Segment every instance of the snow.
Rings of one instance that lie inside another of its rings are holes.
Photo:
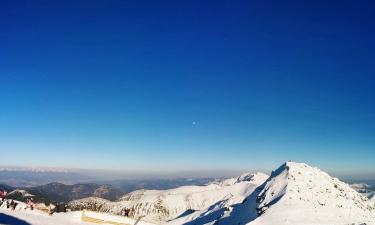
[[[19,193],[24,197],[33,197],[35,196],[29,193],[25,190],[17,189],[14,190],[7,194],[10,195],[11,195]]]
[[[170,222],[169,224],[212,224],[217,223],[223,225],[241,224],[256,225],[271,225],[275,224],[280,225],[327,225],[368,224],[375,224],[375,212],[370,201],[364,196],[357,192],[348,185],[320,170],[301,163],[287,162],[271,174],[270,178],[258,189],[249,195],[243,203],[239,204],[229,205],[225,203],[221,203],[216,205]]]
[[[268,177],[269,176],[263,173],[258,172],[256,173],[245,173],[237,177],[226,179],[217,183],[221,186],[229,186],[234,185],[238,183],[247,182],[251,182],[256,184],[260,184],[264,182]]]
[[[327,173],[302,163],[298,163],[288,162],[278,169],[275,173],[266,183],[265,188],[260,194],[266,197],[258,206],[258,208],[266,207],[264,214],[251,223],[252,225],[263,224],[315,224],[359,224],[363,223],[372,224],[375,222],[375,214],[369,203],[368,199],[357,192],[348,185],[335,178],[330,177]],[[269,186],[274,188],[266,190]],[[281,179],[284,182],[276,182]]]
[[[37,210],[25,210],[26,204],[21,202],[17,202],[19,203],[14,211],[9,208],[6,208],[5,203],[0,208],[0,224],[3,222],[5,215],[13,217],[25,222],[20,224],[43,225],[49,225],[53,224],[58,225],[74,225],[85,224],[89,225],[91,223],[84,223],[80,221],[81,212],[57,213],[51,216],[44,212]]]
[[[370,199],[374,197],[375,195],[375,191],[371,189],[371,186],[367,184],[361,183],[356,183],[354,184],[350,184],[350,186],[358,192],[364,195]]]
[[[190,211],[202,210],[220,201],[224,200],[229,204],[236,204],[241,202],[257,188],[261,184],[269,177],[261,172],[254,174],[246,174],[239,177],[229,179],[219,183],[214,183],[204,186],[183,186],[178,188],[166,190],[140,190],[132,192],[124,196],[117,202],[111,202],[96,198],[88,198],[71,202],[69,205],[79,209],[87,207],[98,209],[103,212],[109,212],[114,214],[121,215],[124,209],[134,209],[134,217],[144,216],[144,220],[158,223],[162,223],[180,216]]]
[[[355,184],[350,184],[350,185],[353,189],[360,190],[365,190],[371,187],[367,184],[363,183],[353,183]]]
[[[12,220],[11,224],[20,225],[79,225],[97,225],[96,223],[84,222],[81,221],[82,211],[69,212],[63,213],[55,213],[51,215],[36,209],[32,210],[29,209],[25,210],[26,204],[21,202],[16,201],[18,204],[14,211],[8,208],[7,209],[4,203],[0,208],[0,224],[10,224],[6,221]],[[119,223],[132,225],[136,223],[136,220],[120,216],[117,216],[94,212],[84,212],[87,216],[107,221],[111,221]],[[152,225],[151,223],[147,223],[143,221],[139,221],[136,225]]]
[[[240,176],[204,186],[187,186],[166,190],[139,190],[123,196],[119,201],[113,202],[97,198],[90,198],[74,201],[72,205],[92,207],[99,211],[108,213],[87,212],[87,216],[93,217],[103,220],[108,220],[130,224],[134,224],[136,220],[131,218],[111,215],[115,213],[121,214],[123,209],[134,208],[133,218],[143,217],[139,225],[163,224],[172,225],[212,225],[216,224],[225,225],[325,225],[375,225],[375,199],[370,200],[364,195],[360,194],[351,186],[331,176],[317,168],[309,166],[303,163],[287,162],[274,171],[269,177],[261,173],[251,174],[245,174]],[[0,224],[2,219],[1,215],[10,215],[25,221],[33,225],[42,224],[66,225],[91,224],[81,222],[82,211],[54,214],[50,216],[38,210],[24,210],[24,203],[20,203],[15,212],[5,208],[0,208]],[[355,187],[364,187],[362,184]]]

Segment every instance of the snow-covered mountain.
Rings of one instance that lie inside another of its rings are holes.
[[[241,202],[269,177],[262,173],[256,173],[254,174],[245,174],[239,177],[234,178],[202,186],[183,186],[178,188],[166,190],[138,190],[125,195],[115,202],[108,201],[98,198],[89,198],[73,201],[69,203],[69,207],[75,210],[89,209],[94,210],[113,213],[119,215],[123,215],[126,209],[130,209],[130,216],[134,217],[145,216],[146,220],[162,223],[190,212],[207,208],[219,201],[225,200],[231,204],[237,204]]]
[[[298,225],[302,224],[315,225],[329,225],[333,224],[337,225],[352,224],[375,224],[375,210],[372,203],[364,196],[359,193],[346,184],[320,170],[301,163],[288,162],[284,164],[271,174],[270,178],[256,190],[252,193],[241,204],[234,204],[224,201],[220,201],[204,210],[198,211],[184,217],[178,218],[168,224],[229,224],[270,225],[274,224],[281,225]]]
[[[166,190],[138,190],[125,195],[116,201],[110,201],[99,198],[92,197],[70,202],[69,207],[74,210],[89,209],[107,214],[100,214],[101,218],[110,217],[109,214],[126,215],[129,217],[117,217],[135,221],[140,217],[144,223],[153,224],[182,225],[211,225],[215,224],[226,225],[349,225],[375,225],[375,201],[370,200],[347,184],[318,169],[302,163],[287,162],[274,171],[269,177],[263,173],[245,174],[238,177],[216,182],[203,186],[187,186]],[[77,219],[83,212],[78,212],[65,215],[74,215]],[[63,216],[58,213],[59,221],[63,221]],[[67,223],[62,222],[53,224],[58,225]],[[73,219],[67,216],[68,221]]]

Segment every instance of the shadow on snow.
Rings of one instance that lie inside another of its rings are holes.
[[[260,191],[259,187],[249,196],[241,203],[236,204],[231,206],[232,207],[226,208],[220,207],[220,205],[225,204],[225,200],[220,201],[208,208],[208,213],[202,214],[198,217],[192,221],[183,224],[186,225],[195,225],[216,222],[215,224],[226,225],[241,224],[245,224],[250,222],[257,218],[258,215],[256,206],[257,208],[256,198]]]
[[[2,213],[0,213],[0,224],[9,225],[31,225],[31,224],[26,222],[26,221],[21,220],[12,216],[7,215]]]

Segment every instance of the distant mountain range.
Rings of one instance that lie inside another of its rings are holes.
[[[193,185],[205,185],[211,182],[223,180],[225,178],[219,178],[221,179],[215,178],[174,178],[172,179],[127,179],[119,180],[97,181],[96,183],[110,184],[126,193],[141,189],[163,190],[175,188],[182,186]]]
[[[203,178],[193,179],[172,179],[150,180],[121,180],[93,183],[64,184],[59,182],[43,183],[49,180],[60,180],[72,174],[68,172],[57,172],[45,171],[41,172],[25,171],[7,171],[0,171],[2,175],[0,185],[0,190],[6,190],[8,193],[8,197],[16,200],[25,201],[30,198],[34,198],[34,201],[47,203],[68,202],[73,200],[91,197],[99,197],[108,200],[116,200],[125,194],[140,189],[150,189],[161,190],[173,188],[186,185],[203,185],[216,180]],[[34,185],[39,181],[43,180],[42,185]],[[76,174],[72,177],[78,179],[81,175]],[[8,184],[17,183],[17,186],[12,186]],[[27,182],[26,186],[19,185]],[[14,179],[10,176],[15,174]],[[72,180],[67,177],[66,180],[69,179],[70,183]],[[35,177],[36,181],[31,180]],[[3,176],[5,172],[7,176]],[[13,182],[13,180],[17,180],[17,182]],[[12,181],[8,183],[9,179]]]
[[[92,178],[78,173],[70,172],[66,170],[58,169],[52,169],[30,168],[22,168],[2,167],[0,170],[0,183],[4,183],[13,187],[31,187],[46,184],[53,182],[58,182],[67,184],[71,184],[87,182],[93,179]]]
[[[32,198],[35,202],[52,203],[66,202],[77,199],[81,198],[92,197],[92,196],[110,200],[114,200],[118,198],[124,194],[122,191],[110,185],[104,184],[100,185],[91,183],[83,184],[66,185],[61,183],[54,182],[47,184],[29,188],[14,188],[8,185],[0,185],[0,189],[5,190],[8,192],[7,198],[14,199],[25,202],[28,199]]]

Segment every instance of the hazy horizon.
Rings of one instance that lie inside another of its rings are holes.
[[[240,170],[227,169],[207,170],[201,170],[197,169],[193,170],[183,170],[183,169],[174,171],[168,170],[113,170],[109,169],[77,168],[50,167],[36,166],[32,167],[24,166],[20,166],[0,165],[0,172],[9,171],[24,172],[28,172],[32,171],[42,173],[42,172],[57,173],[73,173],[83,175],[93,181],[98,180],[124,180],[161,179],[175,179],[216,178],[227,178],[240,176],[240,174],[261,172],[270,175],[272,171],[273,171],[283,164],[281,163],[273,168],[252,168]],[[335,171],[333,170],[329,171],[324,168],[319,168],[330,174],[346,181],[375,181],[375,171],[367,172],[344,170]]]

